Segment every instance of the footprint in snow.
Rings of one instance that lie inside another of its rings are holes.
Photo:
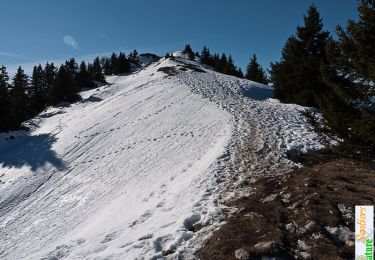
[[[107,234],[101,242],[102,243],[107,243],[119,237],[119,233],[120,235],[119,231],[117,231]]]
[[[163,201],[159,202],[156,206],[158,208],[163,207],[165,205],[165,201]]]

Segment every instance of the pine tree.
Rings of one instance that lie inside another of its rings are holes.
[[[44,71],[46,81],[46,85],[47,85],[49,89],[53,84],[55,80],[57,73],[57,69],[54,64],[54,63],[49,64],[48,61],[45,66]]]
[[[126,57],[125,53],[121,52],[120,53],[118,59],[118,73],[121,74],[125,73],[129,73],[131,69],[131,66],[127,58]],[[135,53],[133,52],[133,54],[137,54]],[[135,50],[134,50],[135,52],[137,51]]]
[[[222,65],[221,60],[219,54],[215,53],[213,56],[212,63],[212,65],[215,71],[222,72]]]
[[[256,55],[254,54],[250,60],[249,64],[247,65],[246,74],[246,79],[254,81],[260,83],[264,84],[268,84],[268,80],[265,72],[261,66],[257,61]]]
[[[104,75],[108,75],[107,76],[112,74],[111,64],[111,60],[108,58],[104,58],[104,61],[102,62],[103,66],[102,64],[103,67]]]
[[[13,79],[12,88],[10,91],[10,94],[14,107],[15,116],[17,121],[16,124],[18,128],[21,123],[29,118],[32,113],[30,105],[30,100],[28,95],[29,87],[29,80],[27,75],[25,74],[23,68],[19,67]]]
[[[201,53],[201,61],[202,63],[207,65],[212,66],[212,57],[209,50],[206,46],[204,46]]]
[[[70,72],[74,79],[77,76],[78,72],[78,65],[74,58],[72,58],[70,59],[65,62],[65,66],[66,70]]]
[[[184,49],[183,52],[184,53],[186,54],[193,53],[193,51],[190,45],[191,44],[186,44]]]
[[[194,52],[193,51],[190,45],[188,44],[186,44],[184,49],[183,53],[188,55],[188,57],[190,60],[194,60],[195,58]]]
[[[80,65],[78,74],[77,75],[76,81],[79,87],[90,87],[94,85],[92,81],[91,75],[89,73],[87,69],[86,63],[83,60]]]
[[[221,57],[220,58],[220,63],[219,70],[217,71],[224,73],[226,73],[228,66],[228,61],[227,57],[225,53],[222,53]]]
[[[330,90],[325,96],[319,107],[324,117],[324,124],[323,129],[329,134],[333,134],[344,141],[344,148],[351,152],[357,149],[375,153],[375,106],[371,99],[375,99],[375,88],[374,88],[375,76],[375,3],[371,1],[362,0],[358,8],[359,14],[359,21],[357,22],[350,20],[344,30],[341,26],[337,26],[338,41],[330,40],[326,48],[328,61],[322,67],[323,78]]]
[[[233,59],[231,55],[229,55],[228,60],[224,68],[224,73],[229,75],[236,76],[237,74],[237,69],[234,63]]]
[[[9,78],[5,66],[2,66],[0,70],[0,131],[6,131],[10,130],[15,126],[14,122],[15,118],[14,112],[14,108],[9,92],[9,87],[8,82]]]
[[[297,27],[297,36],[290,37],[283,48],[281,61],[271,64],[271,78],[274,88],[274,96],[284,102],[289,102],[307,106],[317,106],[325,92],[328,89],[325,83],[322,81],[320,69],[321,64],[325,62],[325,47],[326,43],[329,38],[329,34],[323,31],[323,26],[322,21],[316,8],[313,4],[308,10],[307,14],[304,18],[304,26]]]
[[[39,64],[38,66],[34,66],[32,76],[30,93],[31,97],[31,105],[35,113],[38,113],[46,107],[47,103],[47,95],[48,87],[45,72],[41,65]]]
[[[116,54],[114,53],[112,53],[110,60],[111,74],[118,75],[118,58]]]
[[[78,100],[79,99],[79,95],[78,94],[79,90],[78,86],[77,86],[72,74],[64,65],[61,65],[59,69],[54,83],[50,89],[49,94],[49,99],[52,105],[54,105],[60,102],[64,101],[73,102]]]
[[[134,49],[133,52],[130,53],[128,59],[129,61],[133,63],[138,64],[139,60],[139,55],[136,49]]]
[[[93,80],[99,82],[104,83],[106,82],[104,77],[102,68],[101,66],[99,57],[97,57],[94,61],[92,66]],[[117,69],[118,71],[118,66]],[[116,59],[117,61],[117,58]]]
[[[244,75],[241,69],[242,68],[238,68],[237,75],[237,77],[242,78],[244,78]]]

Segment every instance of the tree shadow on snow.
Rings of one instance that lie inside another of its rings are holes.
[[[265,86],[262,86],[260,83],[259,85],[261,86],[252,86],[247,88],[243,87],[240,89],[242,90],[242,94],[246,97],[248,97],[255,100],[261,101],[265,100],[269,98],[272,98],[273,94],[273,88]]]
[[[82,103],[99,102],[103,100],[103,99],[99,97],[93,96],[91,94],[91,96],[87,98],[82,100]]]
[[[23,166],[30,166],[33,171],[49,163],[55,167],[60,170],[66,168],[62,160],[58,158],[56,153],[52,149],[52,145],[57,139],[53,136],[48,135],[50,134],[32,135],[27,134],[18,137],[14,139],[3,142],[0,148],[0,166],[10,168],[17,167],[15,168],[20,168]]]

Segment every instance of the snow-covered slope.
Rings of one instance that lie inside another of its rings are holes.
[[[299,106],[281,104],[270,98],[273,89],[256,83],[219,74],[201,67],[198,63],[177,56],[176,61],[162,59],[129,76],[107,78],[110,85],[82,93],[83,101],[69,106],[49,109],[27,123],[33,129],[31,133],[19,132],[0,135],[0,259],[112,259],[158,258],[164,255],[191,254],[203,236],[211,231],[209,227],[193,233],[193,225],[197,223],[212,226],[225,208],[217,198],[229,191],[233,196],[236,180],[227,177],[230,168],[239,176],[242,172],[236,168],[243,143],[252,142],[254,150],[249,151],[249,156],[242,161],[243,167],[254,167],[254,175],[276,171],[277,165],[286,170],[294,165],[284,157],[288,150],[307,150],[321,147],[315,135],[311,133],[299,111]],[[11,134],[16,138],[9,140]]]

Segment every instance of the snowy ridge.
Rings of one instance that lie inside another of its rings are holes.
[[[180,55],[174,60],[162,59],[129,76],[116,76],[108,78],[110,85],[82,93],[83,101],[66,107],[50,108],[28,123],[33,129],[30,134],[19,132],[14,140],[3,141],[6,134],[1,135],[0,160],[0,259],[105,259],[151,259],[176,256],[180,254],[190,257],[217,224],[219,218],[229,210],[219,202],[239,193],[238,184],[246,177],[254,178],[260,174],[281,174],[296,166],[286,158],[286,153],[292,150],[305,151],[322,147],[299,112],[302,108],[295,105],[285,105],[271,99],[272,89],[256,83],[216,73],[193,61],[189,61]],[[174,68],[175,74],[168,75],[158,69],[167,67]],[[193,232],[193,226],[198,223],[207,226],[198,232]],[[190,64],[206,72],[200,72],[190,68],[186,70],[186,64]],[[252,176],[243,176],[244,169],[252,169]]]

